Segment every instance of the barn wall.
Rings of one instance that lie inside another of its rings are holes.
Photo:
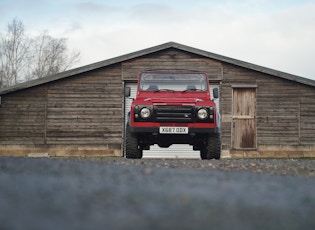
[[[8,145],[17,144],[21,145],[38,144],[44,144],[45,113],[46,107],[46,87],[39,87],[35,88],[32,88],[1,96],[2,102],[0,108],[0,145]]]
[[[220,109],[222,121],[222,156],[244,157],[315,157],[315,88],[305,85],[222,62],[184,51],[173,48],[169,48],[164,50],[135,58],[116,64],[26,89],[2,95],[2,104],[0,108],[0,155],[13,155],[20,156],[30,154],[47,154],[51,156],[76,156],[121,155],[123,135],[124,104],[123,89],[124,82],[136,81],[139,71],[151,69],[187,69],[207,72],[211,81],[220,82]],[[237,150],[232,148],[232,131],[233,127],[232,108],[232,92],[235,85],[255,87],[256,99],[257,149]]]
[[[300,86],[300,95],[299,93],[300,107],[300,138],[299,140],[302,145],[314,145],[315,143],[315,95],[315,91],[314,87],[304,86]]]
[[[222,138],[223,150],[233,157],[292,157],[315,156],[315,137],[314,133],[315,121],[315,108],[313,100],[315,97],[315,89],[311,87],[284,79],[278,78],[232,65],[223,64],[223,79],[221,87],[221,103],[222,125]],[[232,90],[233,85],[256,87],[256,110],[257,132],[257,149],[241,150],[235,150],[232,146],[232,127],[233,123],[232,114]]]
[[[121,72],[120,68],[114,67],[83,74],[74,78],[64,80],[48,85],[47,126],[47,135],[46,140],[47,144],[76,144],[101,145],[106,144],[121,145],[122,119],[122,93]]]
[[[53,82],[40,86],[6,95],[2,97],[3,104],[0,108],[1,135],[0,136],[0,155],[11,155],[7,153],[15,155],[36,154],[47,153],[52,156],[97,155],[121,155],[123,120],[123,94],[120,65],[114,66],[89,72],[73,77]]]
[[[258,128],[257,126],[259,145],[299,145],[299,85],[295,83],[281,79],[263,77],[257,81],[258,85],[257,105],[258,112],[257,116]]]

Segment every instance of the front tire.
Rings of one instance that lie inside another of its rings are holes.
[[[208,159],[220,159],[221,155],[221,138],[220,133],[215,133],[217,134],[209,135],[209,136],[206,141],[206,142],[202,148],[201,147],[200,153],[201,159],[205,160]]]
[[[127,127],[126,134],[126,158],[135,159],[141,159],[143,154],[143,150],[142,149],[138,144],[138,140],[137,136],[129,131]]]

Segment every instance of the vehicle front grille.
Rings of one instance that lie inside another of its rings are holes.
[[[191,122],[193,121],[194,107],[192,106],[154,106],[154,120],[157,122],[179,122],[177,123],[184,122]]]

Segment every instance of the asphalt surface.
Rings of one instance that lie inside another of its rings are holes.
[[[213,168],[181,167],[164,167],[166,160],[155,160],[156,164],[149,164],[150,160],[130,161],[126,159],[61,159],[39,158],[0,158],[0,230],[17,229],[128,229],[279,229],[315,229],[315,181],[314,176],[286,175],[237,170],[225,170]],[[225,165],[226,160],[218,161],[199,161],[204,163],[219,162]],[[190,165],[191,160],[179,161],[183,165]]]

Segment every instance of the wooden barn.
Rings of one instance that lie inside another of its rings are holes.
[[[208,73],[211,86],[220,88],[220,97],[217,102],[221,115],[222,157],[315,157],[315,81],[226,57],[173,42],[164,44],[75,69],[0,90],[0,156],[30,156],[34,155],[57,156],[123,156],[125,118],[131,99],[123,97],[124,87],[130,87],[134,93],[138,74],[142,70],[155,69],[185,69],[203,71]],[[172,149],[152,149],[152,152],[162,152],[169,153],[189,151],[194,154],[191,147],[176,146]],[[199,157],[199,152],[194,153]]]

